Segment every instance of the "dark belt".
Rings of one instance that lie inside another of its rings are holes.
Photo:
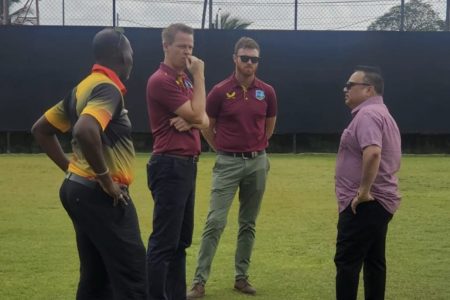
[[[68,172],[65,176],[65,177],[67,180],[75,182],[85,186],[91,189],[95,189],[96,188],[98,184],[97,181],[90,180],[86,178],[70,172]]]
[[[236,157],[236,158],[251,159],[255,158],[266,153],[265,149],[261,151],[245,152],[231,152],[221,151],[217,151],[217,154],[222,155]]]
[[[157,153],[159,154],[154,154],[151,156],[158,156],[174,158],[183,160],[190,161],[194,163],[197,163],[199,160],[199,156],[190,156],[178,155],[166,153]]]

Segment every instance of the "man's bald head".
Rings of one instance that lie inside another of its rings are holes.
[[[117,31],[112,28],[105,28],[96,34],[93,40],[93,48],[95,60],[99,62],[117,63],[117,59],[121,56],[124,38],[123,34]]]
[[[126,80],[129,77],[133,63],[133,52],[130,43],[124,34],[116,29],[110,28],[106,28],[96,34],[93,40],[93,50],[96,63],[100,64],[113,70],[117,73],[122,80]]]

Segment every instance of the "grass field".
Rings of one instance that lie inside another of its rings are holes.
[[[271,155],[271,170],[262,210],[257,223],[257,237],[250,271],[252,284],[259,290],[255,299],[263,300],[314,299],[334,299],[334,258],[337,214],[333,182],[335,155]],[[58,199],[58,190],[63,176],[44,155],[0,155],[0,299],[74,299],[78,276],[78,259],[72,225]],[[404,156],[400,176],[403,203],[390,225],[387,247],[388,275],[386,299],[398,300],[423,299],[450,299],[450,156]],[[250,298],[233,292],[234,269],[233,265],[237,226],[237,201],[235,201],[213,265],[211,277],[207,285],[207,299],[228,300]],[[187,257],[188,283],[192,280],[200,238],[208,207],[213,155],[203,155],[199,167],[194,240]],[[145,165],[149,155],[139,154],[136,165],[136,180],[130,190],[139,214],[143,239],[145,244],[151,229],[152,201],[146,186]]]

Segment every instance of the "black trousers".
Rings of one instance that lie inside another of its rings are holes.
[[[153,231],[149,239],[147,254],[149,291],[149,300],[179,300],[186,299],[186,249],[190,246],[192,241],[194,214],[195,185],[197,170],[197,164],[193,160],[164,156],[153,155],[147,166],[148,184],[154,201],[153,224]]]
[[[147,283],[145,263],[145,248],[142,241],[135,207],[130,199],[128,206],[112,206],[113,200],[98,185],[94,188],[90,188],[78,183],[66,179],[63,183],[60,190],[60,197],[63,205],[72,220],[75,230],[80,263],[80,277],[76,299],[80,300],[103,299],[112,300],[137,299],[142,300],[147,299]]]
[[[358,204],[356,216],[352,211],[350,206],[340,213],[337,228],[338,229],[335,260],[334,259],[337,270],[336,279],[336,296],[337,300],[352,300],[357,299],[359,276],[362,267],[364,264],[363,276],[364,280],[365,300],[377,300],[384,299],[386,276],[385,244],[387,231],[389,222],[392,218],[392,214],[385,210],[377,200]]]

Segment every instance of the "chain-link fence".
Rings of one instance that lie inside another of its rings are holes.
[[[171,23],[178,22],[185,23],[195,28],[244,28],[258,30],[366,30],[372,24],[372,30],[419,30],[424,31],[449,30],[447,0],[305,0],[299,1],[287,0],[158,0],[5,0],[1,0],[3,23],[9,13],[9,22],[13,24],[66,25],[86,25],[136,27],[164,27]],[[9,10],[4,8],[4,3],[9,3]]]

